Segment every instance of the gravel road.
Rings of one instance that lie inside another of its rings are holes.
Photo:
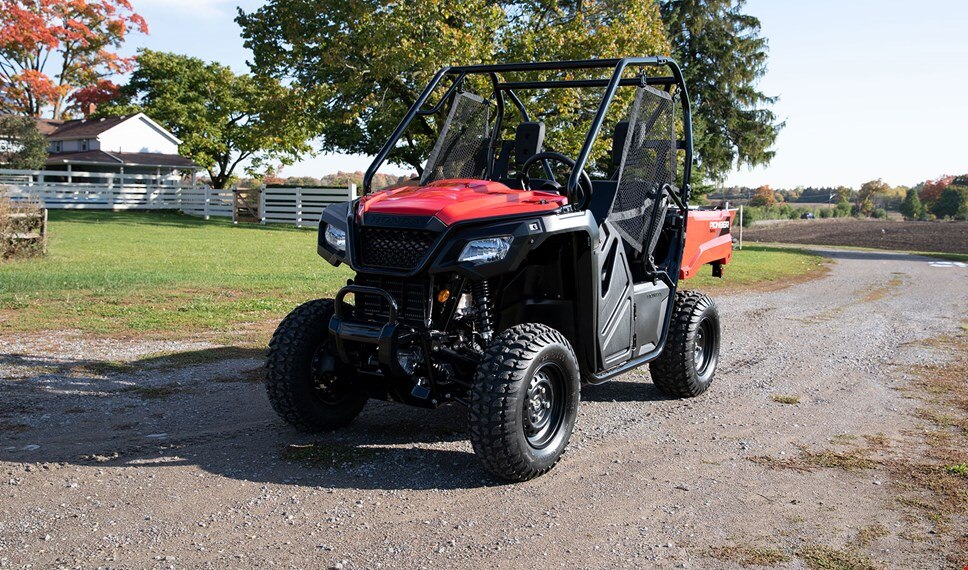
[[[778,568],[814,568],[810,552],[849,552],[875,567],[946,568],[968,549],[968,527],[964,513],[942,526],[897,505],[898,487],[885,469],[772,469],[751,457],[797,458],[807,450],[844,449],[844,442],[875,436],[888,456],[915,456],[924,445],[916,434],[918,400],[908,393],[910,365],[950,360],[951,354],[921,344],[924,340],[958,332],[968,310],[968,269],[919,257],[888,253],[829,251],[833,270],[823,279],[772,292],[736,294],[718,299],[725,327],[721,366],[711,391],[692,401],[667,400],[655,391],[645,369],[601,386],[584,388],[578,429],[562,462],[548,475],[520,485],[500,485],[486,478],[464,436],[462,408],[425,411],[372,401],[349,430],[317,437],[301,436],[278,422],[260,386],[259,354],[236,351],[228,354],[200,343],[160,343],[91,338],[68,332],[50,336],[0,338],[0,567],[205,567],[468,568],[739,567],[745,554],[771,552]],[[184,353],[170,358],[144,357],[161,350]],[[773,400],[780,395],[800,398],[793,406]]]

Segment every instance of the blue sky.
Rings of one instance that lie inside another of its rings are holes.
[[[892,184],[909,184],[946,174],[968,173],[968,8],[966,0],[925,0],[915,3],[898,0],[821,0],[789,2],[750,0],[745,11],[760,18],[770,45],[770,70],[760,83],[763,92],[781,96],[775,110],[788,124],[778,139],[776,157],[769,166],[732,172],[726,183],[754,186],[769,184],[780,187],[858,184],[879,177]],[[188,54],[228,64],[241,73],[248,69],[238,26],[233,21],[236,5],[251,11],[262,2],[230,0],[135,0],[135,9],[145,16],[151,29],[150,36],[133,36],[126,49],[142,47]],[[340,170],[364,170],[370,162],[366,157],[321,155],[286,168],[283,175],[321,175]]]

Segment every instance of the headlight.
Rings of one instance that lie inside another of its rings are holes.
[[[339,251],[346,251],[346,233],[344,230],[336,228],[331,225],[327,225],[324,235],[326,243]]]
[[[510,244],[512,240],[512,236],[497,237],[474,240],[466,244],[461,253],[458,259],[459,262],[470,262],[474,264],[481,264],[501,260],[506,256],[510,248]]]

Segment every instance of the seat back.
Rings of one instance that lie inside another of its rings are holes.
[[[516,128],[514,141],[503,140],[493,168],[492,179],[499,180],[504,180],[510,177],[512,159],[517,172],[527,159],[542,151],[545,134],[545,125],[540,122],[522,122]]]
[[[545,133],[545,125],[541,122],[522,122],[517,126],[515,134],[514,150],[515,156],[515,166],[520,167],[530,157],[542,152]]]
[[[611,165],[614,170],[611,177],[614,181],[618,179],[627,140],[629,125],[629,121],[621,121],[616,123],[614,128],[613,135],[611,158]]]

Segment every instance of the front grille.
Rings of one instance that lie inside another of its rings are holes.
[[[411,326],[423,326],[429,312],[430,285],[426,282],[410,279],[361,273],[357,275],[354,284],[379,288],[385,290],[396,301],[398,309],[398,319]],[[389,306],[385,299],[379,295],[360,294],[355,296],[355,316],[359,319],[374,322],[386,322],[389,317]]]
[[[432,231],[421,230],[397,229],[362,226],[360,236],[362,253],[361,260],[363,266],[384,269],[412,270],[418,265],[433,244],[438,234]]]

